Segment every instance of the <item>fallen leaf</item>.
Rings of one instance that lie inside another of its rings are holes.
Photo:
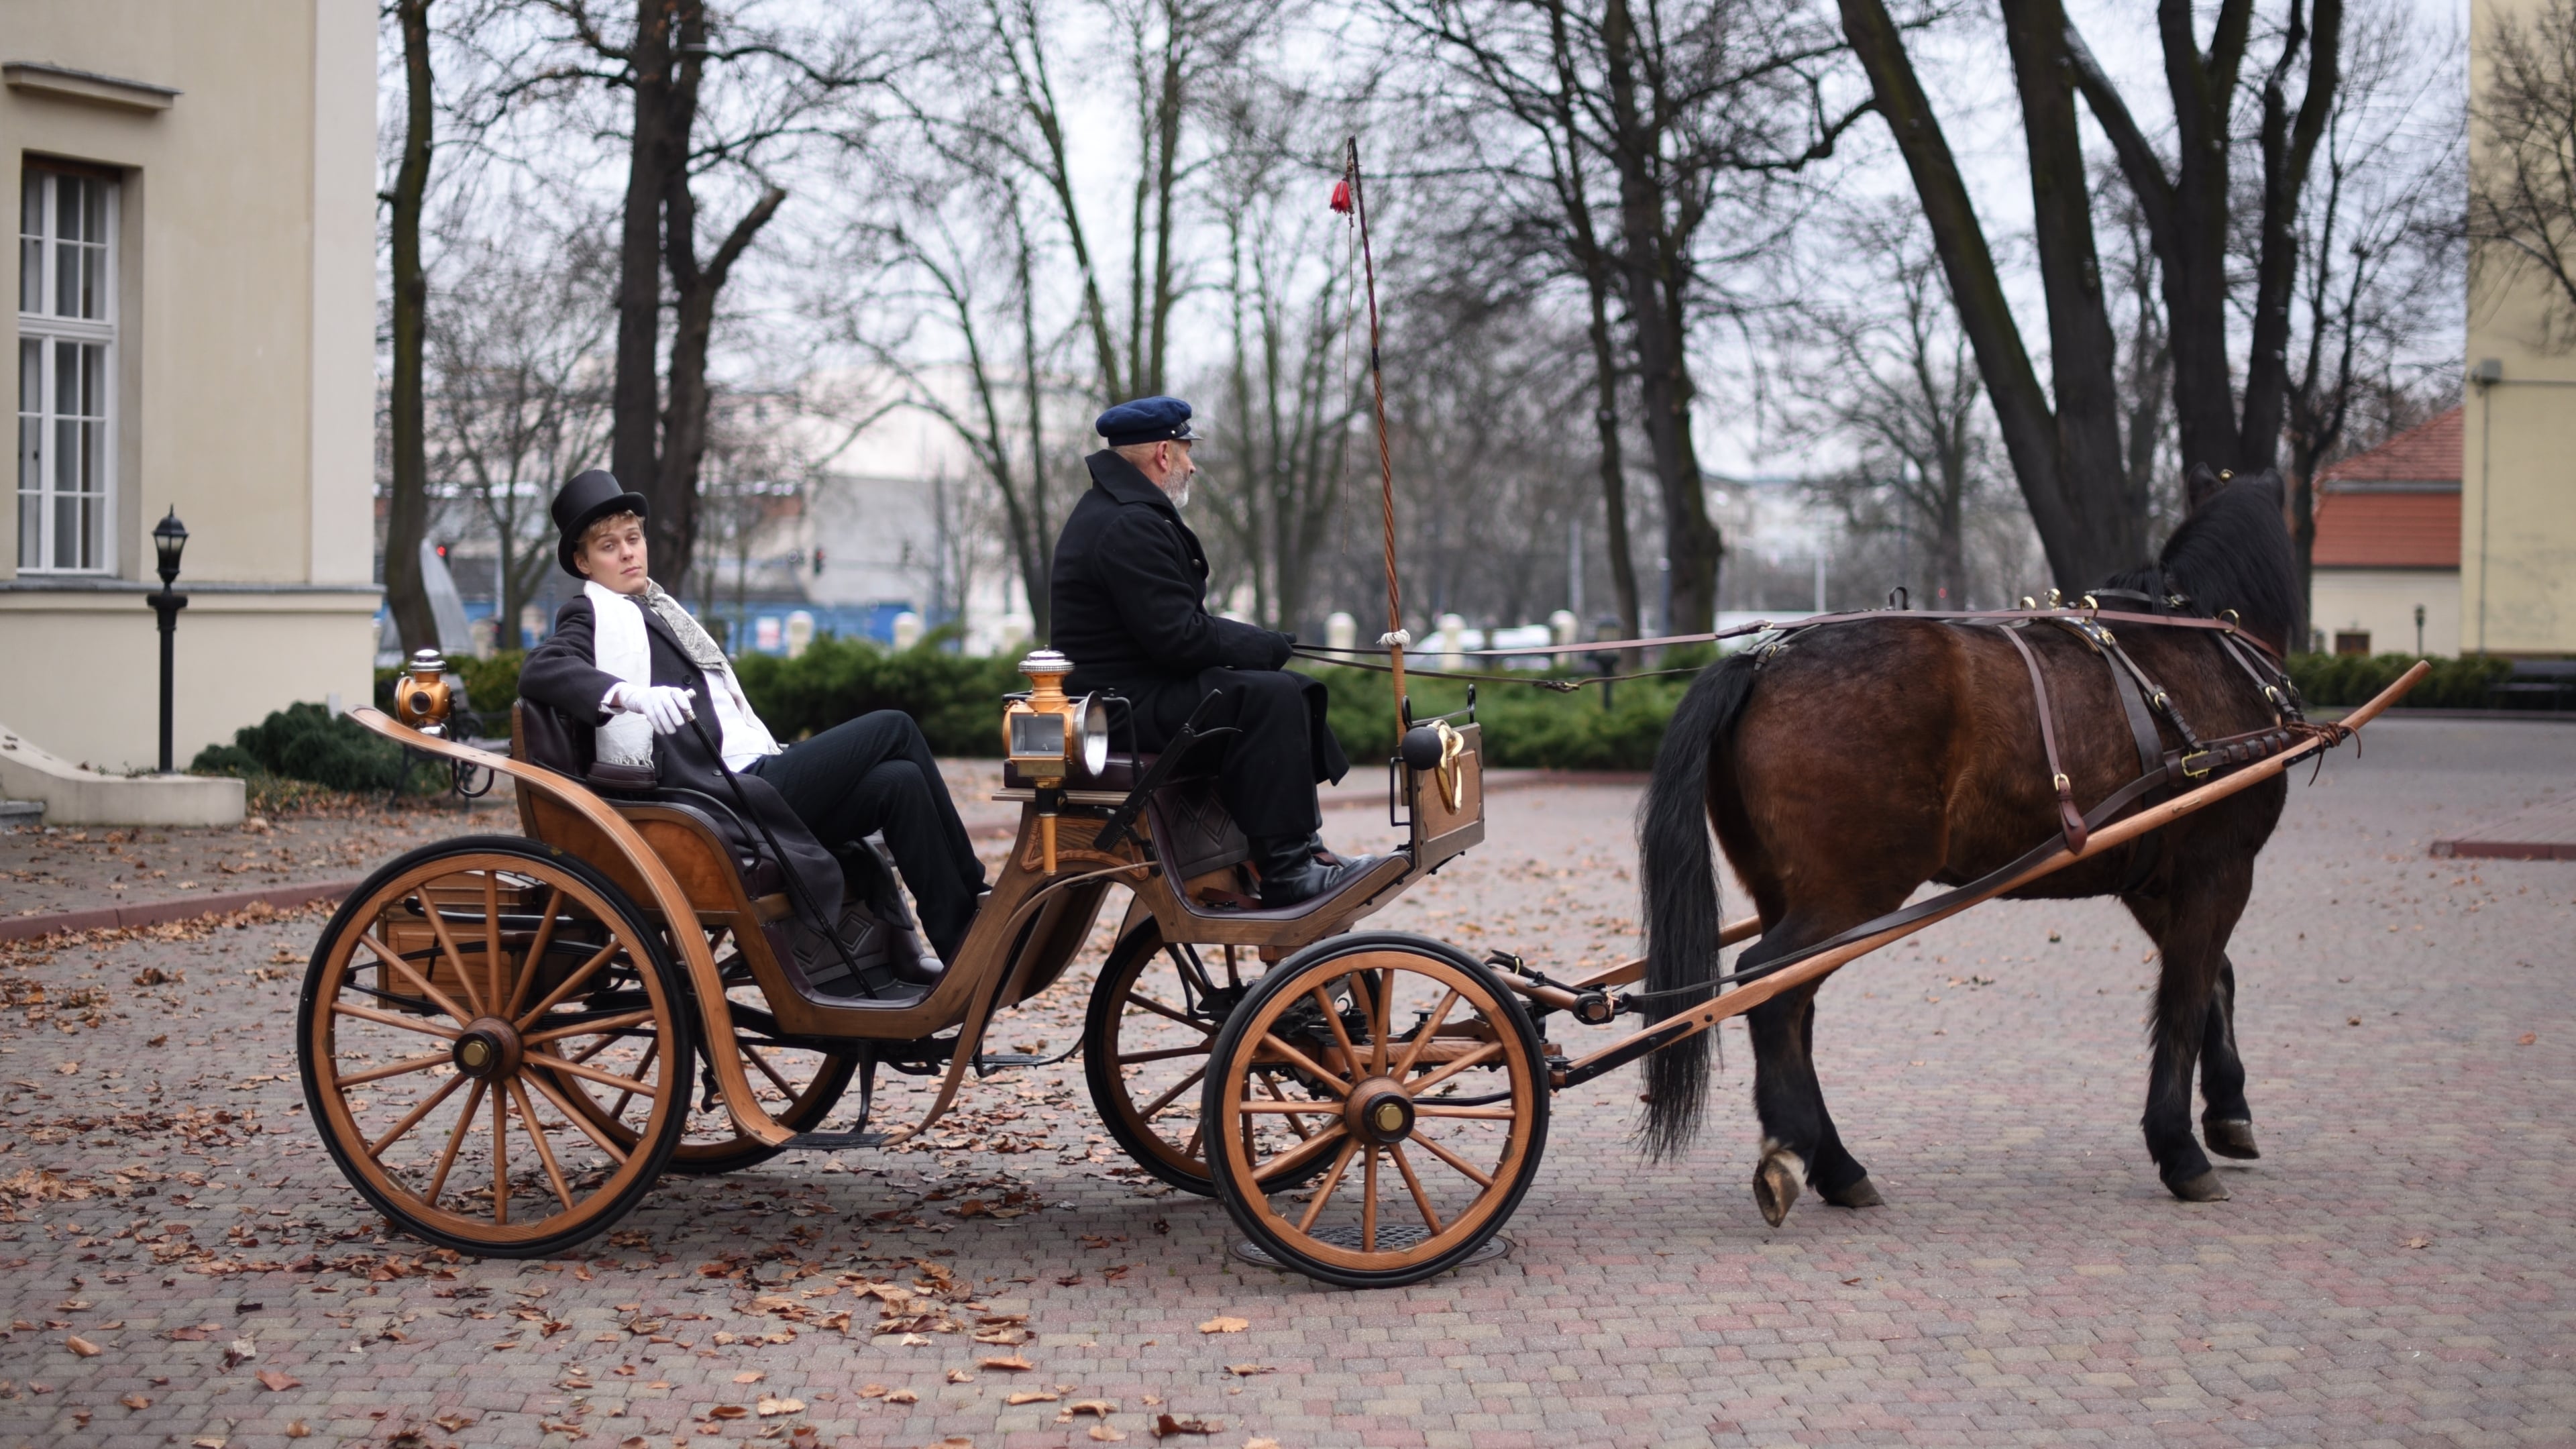
[[[130,1393],[121,1398],[119,1402],[130,1409],[139,1411],[149,1407],[152,1401],[147,1397],[138,1393]]]
[[[1158,1415],[1154,1430],[1155,1437],[1160,1438],[1181,1434],[1198,1435],[1210,1435],[1222,1430],[1222,1422],[1195,1418],[1179,1419],[1169,1413]]]
[[[225,1449],[226,1439],[221,1435],[202,1435],[191,1441],[193,1449]]]
[[[2536,1032],[2527,1032],[2518,1038],[2517,1044],[2526,1046],[2535,1044],[2537,1039]]]
[[[478,1422],[475,1417],[456,1411],[450,1411],[439,1415],[432,1421],[439,1426],[452,1432],[459,1431]]]
[[[733,1378],[733,1382],[737,1384],[752,1384],[762,1381],[765,1377],[765,1373],[760,1371],[747,1371],[736,1374]]]
[[[1094,1441],[1107,1442],[1122,1441],[1128,1436],[1104,1422],[1094,1426],[1089,1431],[1088,1437]]]
[[[86,1338],[73,1334],[66,1337],[66,1345],[75,1355],[83,1357],[93,1357],[101,1354],[103,1349]]]
[[[1275,1371],[1272,1366],[1252,1363],[1228,1365],[1229,1372],[1239,1376],[1251,1376]]]
[[[710,1409],[705,1417],[712,1419],[732,1420],[748,1417],[752,1411],[740,1405],[718,1405]]]
[[[293,1420],[286,1425],[283,1432],[285,1438],[298,1439],[311,1436],[313,1431],[303,1420]]]
[[[909,1389],[894,1389],[885,1394],[885,1402],[889,1404],[910,1404],[917,1403],[919,1398],[917,1392]]]
[[[1050,1391],[1031,1390],[1013,1392],[1008,1395],[1007,1402],[1014,1406],[1037,1402],[1053,1402],[1059,1400],[1060,1395]]]
[[[861,1387],[856,1393],[857,1397],[864,1400],[885,1397],[889,1391],[885,1385],[871,1383]]]
[[[1118,1406],[1115,1401],[1095,1399],[1074,1401],[1063,1411],[1068,1418],[1088,1413],[1105,1418],[1117,1411]]]
[[[756,1410],[759,1417],[774,1417],[802,1412],[805,1408],[803,1401],[793,1398],[779,1398],[763,1397],[757,1403]]]
[[[1034,1369],[1034,1364],[1022,1355],[1015,1354],[1007,1356],[986,1357],[980,1360],[980,1366],[989,1369],[1013,1371],[1024,1371]]]
[[[2430,1246],[2432,1239],[2427,1236],[2419,1235],[2405,1240],[2403,1246],[2410,1249],[2422,1249]]]
[[[299,1380],[281,1371],[274,1369],[263,1369],[255,1375],[259,1382],[270,1391],[279,1392],[301,1386]]]
[[[1244,1331],[1250,1326],[1248,1320],[1234,1317],[1221,1316],[1202,1323],[1197,1327],[1202,1334],[1234,1333]]]
[[[953,1368],[947,1371],[947,1382],[963,1384],[972,1381],[973,1375],[965,1369]]]

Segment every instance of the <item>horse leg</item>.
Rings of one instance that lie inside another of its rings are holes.
[[[1779,1227],[1796,1202],[1802,1179],[1833,1205],[1855,1208],[1880,1205],[1883,1201],[1860,1163],[1846,1149],[1825,1105],[1812,1057],[1814,1002],[1821,981],[1778,996],[1746,1013],[1755,1062],[1755,1106],[1764,1133],[1752,1185],[1757,1206],[1770,1226]],[[1784,943],[1767,954],[1777,956],[1798,948]],[[1757,947],[1738,965],[1759,964]]]
[[[2251,854],[2175,882],[2163,899],[2133,903],[2131,909],[2159,946],[2163,962],[2153,1011],[2151,1068],[2142,1125],[2147,1147],[2167,1188],[2185,1201],[2219,1201],[2230,1196],[2192,1133],[2188,1103],[2224,955],[2225,943],[2251,892]]]
[[[2245,1074],[2232,1025],[2236,986],[2232,962],[2221,952],[2204,1035],[2200,1073],[2204,1110],[2201,1121],[2202,1138],[2209,1151],[2231,1158],[2248,1160],[2260,1158],[2244,1094]]]

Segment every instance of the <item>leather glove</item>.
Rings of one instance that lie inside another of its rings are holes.
[[[643,715],[650,723],[655,734],[665,736],[676,733],[687,721],[696,718],[692,691],[674,686],[641,687],[630,684],[620,684],[614,694],[613,701],[615,707],[625,712]]]

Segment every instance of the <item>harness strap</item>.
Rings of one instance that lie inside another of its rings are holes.
[[[2000,630],[2022,656],[2034,691],[2046,762],[2057,797],[2063,831],[2069,852],[2080,853],[2091,829],[2074,802],[2071,780],[2062,767],[2054,733],[2053,710],[2042,671],[2034,653],[2017,628],[2006,626]]]
[[[2157,774],[2170,781],[2170,771],[2163,768],[2164,753],[2156,726],[2137,681],[2130,676],[2133,667],[2106,637],[2102,652],[2137,750],[2142,778]],[[2156,830],[2141,837],[2134,845],[2130,869],[2118,892],[2128,896],[2143,887],[2162,858],[2165,834]],[[2170,793],[2168,786],[2159,786],[2145,793],[2140,803],[2149,806],[2159,803]]]

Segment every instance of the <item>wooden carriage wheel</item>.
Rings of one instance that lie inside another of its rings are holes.
[[[1533,1180],[1544,1146],[1549,1101],[1541,1045],[1516,999],[1465,953],[1421,937],[1375,933],[1329,940],[1284,961],[1251,987],[1215,1042],[1201,1110],[1209,1131],[1213,1185],[1236,1223],[1271,1260],[1344,1287],[1385,1287],[1414,1282],[1462,1263],[1503,1225]]]
[[[694,1052],[692,1024],[659,934],[607,877],[576,859],[520,837],[465,837],[416,850],[384,866],[341,906],[313,951],[298,1012],[299,1058],[308,1108],[337,1164],[367,1200],[399,1228],[439,1245],[488,1256],[537,1257],[564,1251],[619,1221],[649,1189],[680,1140],[687,1113],[688,1073],[671,1069]]]
[[[1167,1184],[1200,1195],[1213,1195],[1199,1123],[1202,1086],[1214,1038],[1243,992],[1240,967],[1230,951],[1213,964],[1187,946],[1166,944],[1150,919],[1122,937],[1103,964],[1089,1001],[1082,1046],[1089,1092],[1111,1137],[1138,1163]]]

